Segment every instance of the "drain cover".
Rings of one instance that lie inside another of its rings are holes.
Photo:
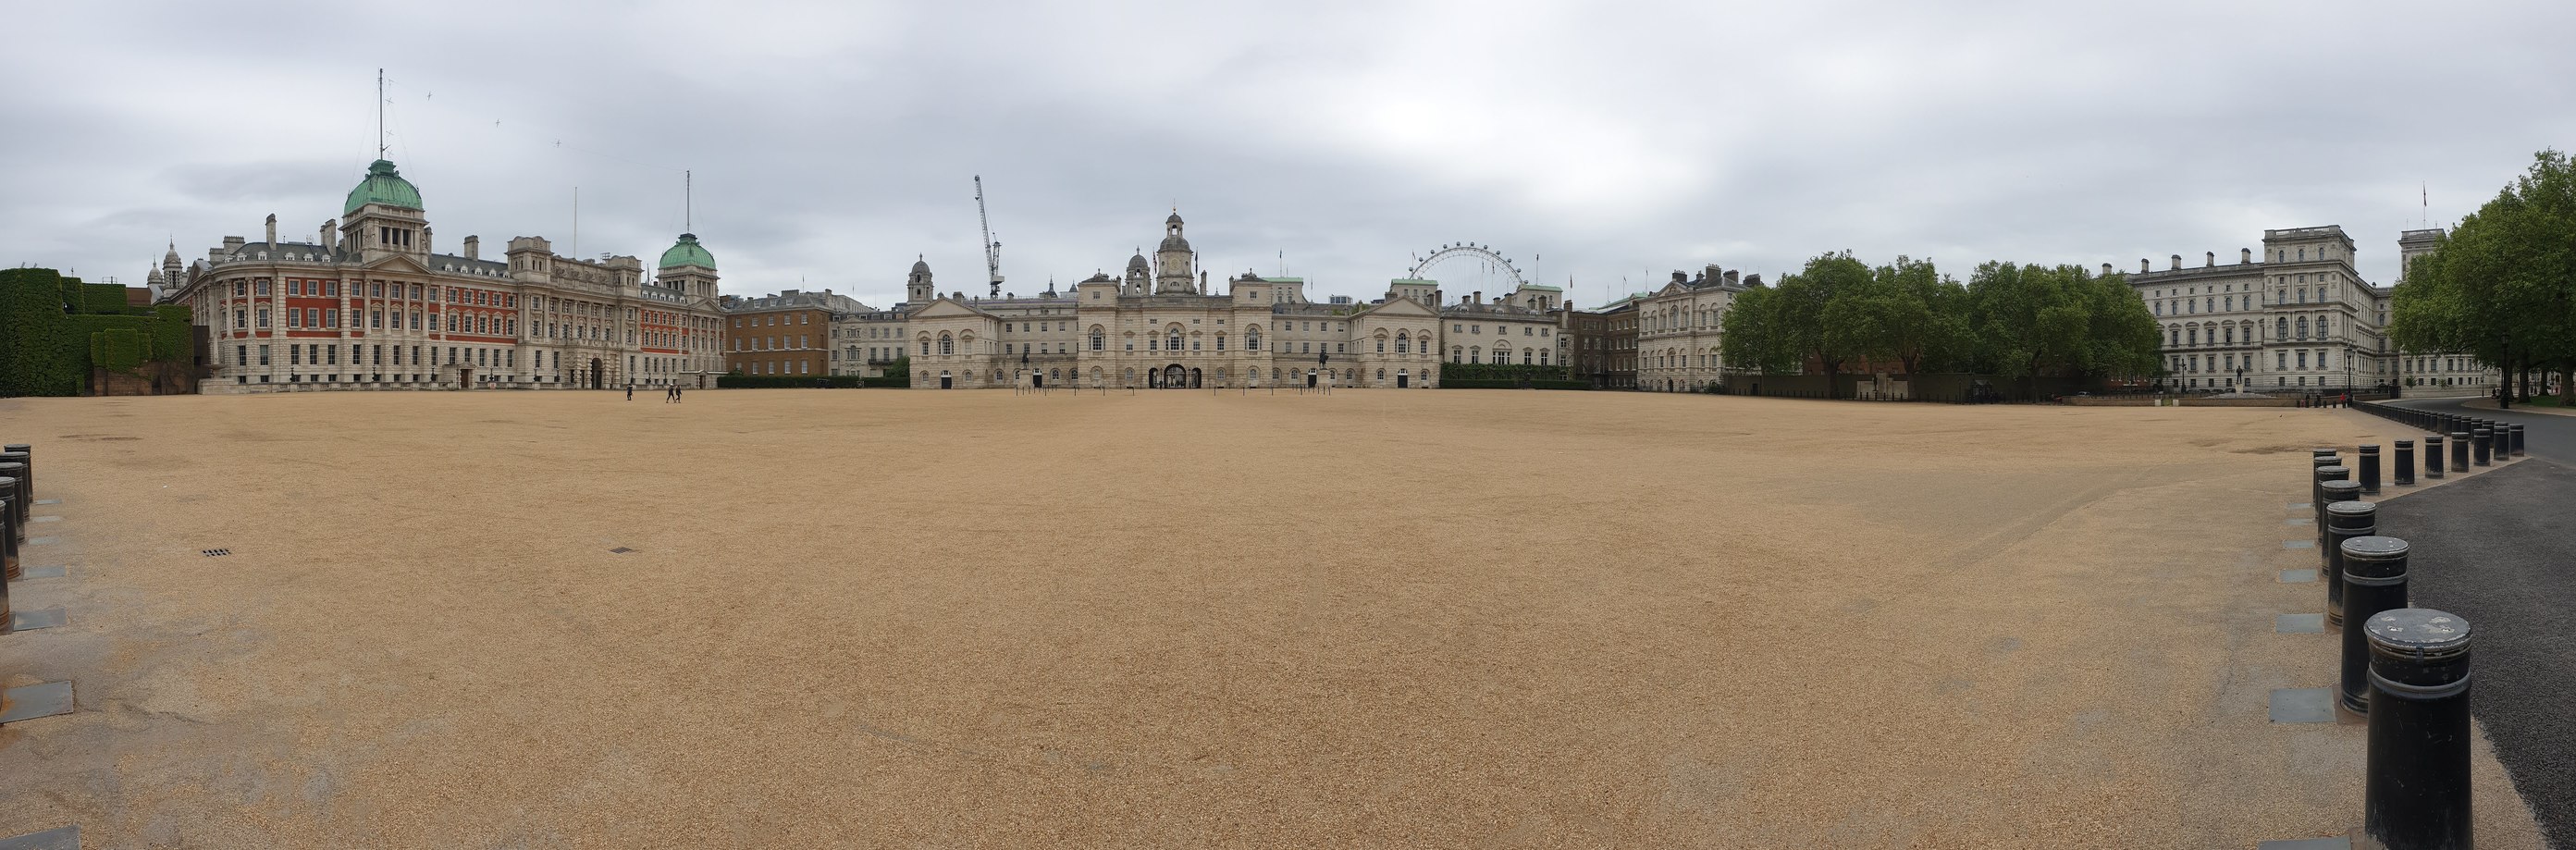
[[[231,554],[228,548],[217,548],[201,550],[204,557],[221,557]]]
[[[626,554],[634,552],[636,550],[626,547],[618,547],[609,550],[610,553],[617,554]]]

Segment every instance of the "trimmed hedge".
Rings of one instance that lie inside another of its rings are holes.
[[[0,395],[80,395],[94,366],[133,375],[147,363],[164,362],[186,367],[193,358],[192,313],[185,306],[132,307],[125,304],[125,288],[114,284],[87,284],[47,268],[0,269]]]
[[[911,383],[908,373],[878,377],[866,377],[861,379],[859,386],[873,388],[909,388]]]
[[[63,313],[63,279],[55,270],[39,268],[0,269],[0,395],[69,396],[80,394],[86,373],[88,336],[74,334]]]

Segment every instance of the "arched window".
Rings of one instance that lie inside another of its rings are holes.
[[[1245,330],[1245,351],[1261,351],[1261,330],[1257,325]]]
[[[1105,335],[1104,330],[1101,326],[1095,325],[1090,329],[1090,351],[1103,351],[1105,346]]]
[[[1451,363],[1463,362],[1464,350],[1462,347],[1453,345],[1451,355]]]
[[[931,343],[930,338],[927,334],[923,334],[918,338],[920,354],[926,356],[931,355]],[[737,351],[740,347],[740,339],[737,337]]]
[[[955,353],[955,345],[954,340],[950,334],[944,332],[938,337],[939,347],[938,353],[942,355],[951,355]]]
[[[1215,350],[1219,352],[1226,352],[1226,335],[1221,332],[1215,335]]]
[[[2307,317],[2301,316],[2296,321],[2297,338],[2305,339],[2309,336],[2308,327],[2309,323]]]
[[[1386,372],[1383,368],[1377,370],[1375,380],[1382,381],[1386,380]]]
[[[1522,361],[1522,365],[1531,365],[1532,359],[1533,349],[1522,349],[1521,355]]]
[[[1181,350],[1181,332],[1178,326],[1173,326],[1167,330],[1167,337],[1166,350],[1175,351]]]
[[[2285,317],[2276,319],[2275,339],[2287,339],[2289,336],[2289,320]]]
[[[1544,366],[1549,365],[1549,352],[1545,350],[1540,350],[1537,357],[1538,365]]]
[[[1408,334],[1404,332],[1399,332],[1396,337],[1396,352],[1400,354],[1410,353],[1410,338]]]
[[[1472,363],[1481,362],[1483,358],[1483,351],[1480,347],[1472,347],[1468,349],[1468,359],[1466,362]]]
[[[2317,319],[2316,333],[2321,338],[2328,336],[2329,318],[2322,316]]]
[[[1375,339],[1376,347],[1376,353],[1385,353],[1387,348],[1387,340],[1382,336]]]

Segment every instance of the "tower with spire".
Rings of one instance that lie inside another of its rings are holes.
[[[917,260],[912,266],[906,278],[907,307],[917,309],[926,306],[936,297],[932,272],[926,262],[926,258],[917,255]]]

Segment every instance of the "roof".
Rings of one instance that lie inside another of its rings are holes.
[[[871,312],[871,308],[849,296],[835,293],[788,290],[775,295],[732,299],[731,303],[724,305],[723,310],[728,313],[744,313],[799,309],[819,309],[847,313]]]
[[[387,160],[379,159],[370,164],[367,174],[348,194],[343,215],[355,212],[366,204],[372,203],[395,208],[414,210],[423,210],[421,198],[415,186],[399,175],[394,164]]]
[[[717,267],[710,253],[699,244],[694,234],[682,233],[672,247],[666,250],[660,258],[659,268],[670,268],[682,266],[696,266],[713,270]]]

